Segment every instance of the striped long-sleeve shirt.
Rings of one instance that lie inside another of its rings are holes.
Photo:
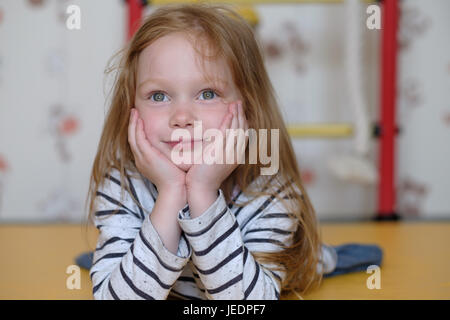
[[[132,194],[149,213],[145,212],[136,205],[129,194],[125,191],[125,198],[120,201],[121,189],[119,171],[113,170],[96,193],[94,222],[99,231],[99,236],[90,273],[93,285],[93,294],[95,299],[166,299],[169,295],[189,299],[278,299],[284,272],[275,270],[271,265],[259,263],[252,256],[251,252],[272,252],[280,250],[280,243],[289,244],[297,223],[273,196],[260,196],[244,207],[238,207],[226,203],[221,189],[215,202],[199,217],[190,218],[188,205],[179,211],[178,220],[182,230],[177,253],[172,253],[166,248],[149,218],[158,194],[154,184],[142,176],[138,179],[127,176]],[[336,263],[336,258],[327,253],[323,245],[324,264],[317,267],[325,267],[325,273],[333,270]],[[234,195],[234,199],[247,201],[248,199],[241,191]],[[118,209],[117,213],[110,215]]]

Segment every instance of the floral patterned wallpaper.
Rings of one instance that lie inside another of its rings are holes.
[[[79,222],[85,219],[84,205],[90,172],[106,110],[108,86],[103,73],[107,61],[123,43],[126,25],[124,0],[75,1],[57,0],[1,0],[0,5],[0,222]],[[405,0],[400,2],[401,16],[399,33],[398,120],[401,132],[397,139],[397,212],[407,218],[450,218],[450,147],[450,41],[448,35],[450,28],[450,0],[434,0],[432,4],[422,0]],[[267,66],[288,124],[321,122],[351,122],[353,118],[347,106],[349,102],[344,75],[346,13],[342,5],[310,4],[266,4],[254,6],[260,17],[257,33],[263,48]],[[326,159],[339,150],[351,150],[351,139],[293,139],[303,179],[320,219],[363,219],[372,217],[376,211],[376,187],[342,182],[332,176],[325,165]],[[363,34],[364,88],[372,122],[378,119],[379,87],[378,71],[380,31],[364,29]],[[64,26],[67,16],[65,9],[70,4],[79,5],[82,15],[81,30],[69,30]],[[376,162],[378,150],[377,141],[373,138],[370,155]]]

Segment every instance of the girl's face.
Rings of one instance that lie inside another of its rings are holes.
[[[212,83],[206,80],[198,60],[201,59],[188,40],[180,33],[174,33],[158,39],[143,50],[139,55],[135,99],[135,106],[144,122],[146,136],[152,146],[171,159],[171,153],[173,146],[167,142],[172,141],[172,132],[176,129],[186,129],[194,140],[194,121],[201,121],[202,129],[202,137],[204,131],[211,128],[218,129],[228,110],[228,104],[233,101],[242,100],[239,90],[235,86],[228,66],[223,59],[219,60],[208,60],[205,65],[205,69],[209,76],[216,80]],[[192,164],[179,164],[178,167],[184,171],[188,171]]]

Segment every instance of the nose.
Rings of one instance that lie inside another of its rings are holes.
[[[181,105],[175,106],[173,111],[170,117],[169,124],[170,128],[179,128],[192,127],[194,126],[194,122],[196,118],[193,111],[191,106],[190,106],[186,104],[185,105]]]

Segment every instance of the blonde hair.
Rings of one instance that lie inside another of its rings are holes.
[[[293,236],[293,244],[284,246],[280,251],[271,253],[253,252],[253,256],[260,262],[267,262],[285,272],[286,276],[282,284],[282,291],[296,290],[303,294],[319,284],[323,276],[317,271],[321,241],[318,224],[313,207],[301,181],[300,173],[292,145],[275,97],[275,93],[266,71],[260,46],[250,25],[229,6],[222,4],[192,3],[189,4],[172,4],[159,7],[144,20],[140,28],[125,48],[116,54],[123,53],[118,67],[107,69],[106,73],[117,70],[110,107],[107,114],[92,169],[87,200],[89,221],[92,221],[96,192],[99,186],[103,184],[109,171],[114,168],[120,172],[123,199],[124,188],[131,195],[135,203],[139,205],[134,197],[126,180],[126,171],[138,173],[134,163],[134,158],[128,143],[127,131],[131,107],[134,103],[138,58],[141,52],[155,40],[175,32],[182,32],[195,43],[194,48],[198,48],[196,39],[203,38],[217,51],[214,57],[206,57],[203,53],[204,59],[219,57],[224,58],[230,68],[236,86],[240,91],[249,128],[258,129],[279,129],[279,148],[281,152],[278,175],[270,176],[260,176],[261,164],[249,164],[247,147],[245,163],[239,165],[222,184],[221,188],[227,202],[232,201],[231,196],[233,188],[236,184],[250,200],[263,195],[273,196],[282,203],[299,225]],[[292,181],[286,185],[285,193],[290,197],[281,197],[276,189],[287,181]],[[258,176],[262,182],[251,189],[250,185]],[[268,135],[268,153],[271,149],[270,135]],[[238,207],[249,203],[232,203]]]

